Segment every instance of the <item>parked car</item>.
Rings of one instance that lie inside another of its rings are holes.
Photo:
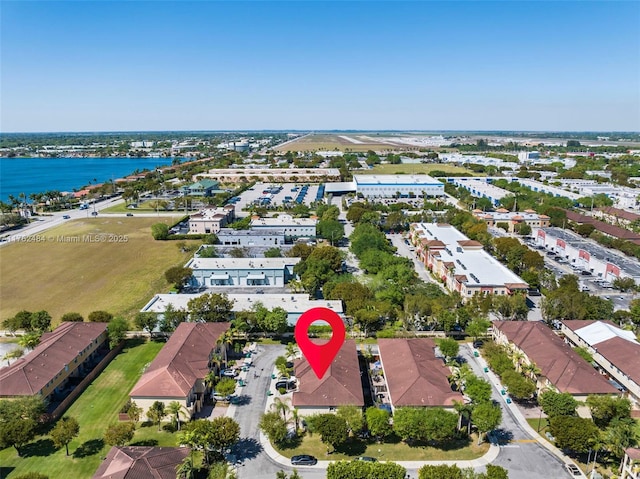
[[[317,464],[317,460],[314,456],[308,455],[296,455],[291,458],[291,464],[294,465],[313,465]]]
[[[63,219],[70,219],[70,215],[63,215]]]
[[[125,214],[127,215],[125,216],[130,216],[128,217],[134,216],[133,213],[129,212]]]
[[[234,378],[238,375],[238,372],[234,369],[226,369],[222,371],[221,375],[225,377],[229,377]]]
[[[377,459],[369,456],[359,456],[354,459],[354,461],[375,462],[377,462]]]
[[[565,467],[571,476],[583,477],[581,470],[576,466],[577,465],[565,463]]]
[[[96,211],[94,211],[92,212],[91,213],[92,216],[97,216],[98,214],[98,212]]]

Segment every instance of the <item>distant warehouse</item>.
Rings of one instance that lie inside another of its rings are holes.
[[[407,197],[416,196],[429,197],[444,196],[444,184],[436,179],[427,175],[354,175],[353,177],[357,193],[362,195],[366,198],[376,198]]]

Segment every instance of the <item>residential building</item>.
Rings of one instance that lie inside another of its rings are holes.
[[[423,223],[415,223],[410,226],[410,237],[420,259],[434,276],[441,280],[450,291],[458,291],[465,300],[476,294],[490,294],[501,295],[510,294],[516,291],[524,291],[528,288],[528,284],[490,255],[483,250],[481,243],[471,240],[449,224]]]
[[[63,322],[54,331],[45,333],[41,337],[40,343],[30,352],[7,367],[0,369],[0,398],[37,395],[52,401],[63,399],[67,394],[69,383],[72,378],[82,378],[100,361],[108,351],[107,323],[75,322]]]
[[[624,396],[629,398],[636,408],[640,408],[640,344],[636,339],[633,332],[624,330],[608,320],[599,321],[577,320],[562,321],[561,330],[568,342],[573,345],[586,348],[592,356],[594,361],[616,384],[622,391]]]
[[[640,479],[640,448],[627,448],[621,465],[621,472],[620,479]]]
[[[184,322],[179,324],[167,342],[145,371],[130,393],[130,397],[142,410],[141,417],[145,418],[148,410],[155,401],[163,402],[165,406],[174,401],[178,402],[192,415],[201,410],[207,390],[204,380],[209,371],[217,369],[214,359],[217,355],[224,357],[226,345],[220,344],[218,339],[231,327],[229,322],[211,323],[198,323]]]
[[[427,175],[354,175],[353,178],[356,188],[357,194],[369,198],[389,198],[397,196],[406,197],[412,196],[431,197],[438,197],[444,195],[444,184],[441,182]]]
[[[113,446],[91,479],[176,479],[176,470],[189,455],[191,451],[185,447],[161,447],[139,446]]]
[[[212,196],[213,192],[219,189],[219,182],[206,178],[204,178],[189,185],[187,185],[182,187],[183,194],[190,196],[199,196],[208,197]]]
[[[189,234],[217,234],[221,228],[234,221],[235,217],[235,207],[232,205],[227,205],[221,208],[206,208],[190,216],[189,221]]]
[[[231,293],[226,296],[233,303],[232,312],[251,311],[258,303],[270,310],[279,307],[287,311],[287,320],[290,325],[294,325],[300,316],[309,309],[316,307],[325,307],[344,317],[343,305],[341,300],[316,300],[310,299],[308,294],[277,294],[271,293],[262,295],[250,294]],[[157,294],[142,308],[141,312],[153,312],[162,315],[166,310],[167,306],[171,305],[174,309],[188,311],[188,304],[190,300],[200,296],[202,294]]]
[[[591,212],[592,216],[602,219],[613,224],[617,224],[624,227],[627,227],[633,224],[640,225],[640,215],[622,209],[611,207],[603,207],[601,208],[596,208]]]
[[[218,244],[222,246],[249,247],[277,247],[285,244],[285,234],[283,230],[273,229],[272,230],[259,228],[258,230],[237,230],[230,228],[222,228],[216,233],[218,238]]]
[[[564,210],[568,220],[580,224],[590,224],[598,231],[611,237],[626,240],[640,245],[640,234],[625,228],[623,228],[600,221],[590,216],[585,215],[569,210]]]
[[[442,359],[435,355],[436,343],[428,337],[418,339],[379,339],[378,344],[382,368],[387,392],[382,388],[374,383],[374,388],[393,409],[406,406],[417,407],[436,407],[453,408],[454,401],[463,402],[462,394],[452,390],[448,378],[451,372]]]
[[[531,365],[530,378],[535,378],[538,391],[553,389],[561,393],[570,393],[577,401],[585,401],[589,394],[602,394],[615,395],[619,393],[617,389],[607,381],[607,379],[568,345],[543,322],[521,321],[493,321],[493,337],[496,343],[504,345],[508,348],[514,356],[516,369],[526,371]]]
[[[259,232],[266,231],[277,231],[284,234],[286,241],[293,241],[300,238],[305,238],[314,239],[316,235],[317,218],[295,218],[287,214],[282,214],[276,217],[264,217],[266,218],[254,217],[250,224],[252,231]]]
[[[185,264],[186,268],[192,269],[193,273],[190,284],[195,287],[247,287],[251,286],[272,287],[282,287],[295,277],[294,266],[301,261],[301,258],[293,257],[269,258],[199,258],[195,257]]]
[[[505,223],[507,226],[507,231],[512,233],[517,230],[518,225],[526,224],[533,228],[541,228],[548,227],[550,219],[547,215],[538,214],[533,210],[526,210],[522,212],[511,212],[503,208],[500,208],[493,212],[487,212],[477,209],[473,210],[473,215],[486,223],[488,227],[495,227],[500,223]]]
[[[617,278],[632,277],[636,282],[640,282],[640,262],[622,254],[612,249],[601,246],[590,239],[586,239],[568,230],[557,228],[540,228],[533,235],[537,246],[555,254],[566,260],[574,269],[588,271],[596,277],[612,282]]]
[[[356,343],[352,340],[346,340],[336,355],[334,359],[322,378],[318,378],[308,362],[304,357],[295,361],[294,366],[294,374],[298,382],[298,389],[293,393],[292,406],[298,409],[300,415],[307,416],[320,413],[334,412],[338,406],[352,406],[365,407]]]

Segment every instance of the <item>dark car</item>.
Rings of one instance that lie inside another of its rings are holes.
[[[98,212],[94,211],[90,214],[93,216],[97,216],[98,214]]]
[[[130,217],[135,215],[132,214],[134,213],[129,213],[131,212],[127,213],[126,212],[126,216]]]
[[[70,215],[63,215],[63,219],[70,219]]]
[[[308,455],[296,455],[291,458],[291,464],[294,465],[313,465],[317,464],[317,460],[314,456]]]

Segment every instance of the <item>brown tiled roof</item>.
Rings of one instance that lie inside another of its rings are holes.
[[[318,378],[306,359],[296,360],[294,367],[294,373],[299,381],[299,390],[293,393],[292,404],[296,407],[306,406],[331,407],[346,405],[364,406],[364,401],[356,345],[353,340],[346,340],[327,371],[321,379]]]
[[[622,218],[629,221],[635,221],[640,219],[640,215],[621,209],[616,208],[612,207],[602,207],[596,209],[605,213],[605,214]]]
[[[433,248],[438,247],[443,248],[446,246],[442,241],[438,240],[431,240],[424,238],[421,241],[422,244],[428,246],[429,248]]]
[[[569,210],[565,210],[568,219],[577,223],[593,225],[595,229],[608,235],[616,238],[630,240],[640,240],[640,235],[632,231],[597,220],[589,216],[583,215]]]
[[[545,325],[540,322],[500,321],[493,321],[493,327],[503,332],[509,341],[519,348],[541,371],[541,375],[547,378],[560,392],[578,395],[587,394],[614,394],[618,391],[600,374],[557,335]]]
[[[182,322],[176,329],[160,352],[149,366],[131,392],[130,397],[164,397],[171,398],[186,397],[198,379],[203,379],[209,371],[209,354],[215,349],[218,338],[231,327],[229,322],[209,323],[198,323]]]
[[[455,280],[462,283],[463,282],[467,282],[468,280],[467,276],[465,275],[454,275]]]
[[[561,322],[568,328],[573,331],[577,331],[577,330],[590,325],[594,323],[594,320],[566,320]],[[609,320],[603,320],[600,322],[613,326],[618,327],[616,324]]]
[[[63,322],[52,332],[43,334],[39,345],[27,355],[17,360],[11,366],[0,369],[0,396],[9,396],[35,395],[69,364],[86,348],[102,334],[106,331],[107,323],[77,322]]]
[[[528,287],[528,284],[523,282],[524,283],[505,283],[505,287],[510,290],[525,289],[529,288]]]
[[[436,358],[434,350],[436,346],[433,340],[428,338],[418,339],[380,339],[378,342],[381,360],[389,390],[391,401],[394,407],[411,406],[452,406],[454,401],[462,402],[463,398],[459,392],[452,391],[448,380],[449,370],[440,358]]]
[[[191,449],[182,447],[163,447],[131,446],[127,447],[113,446],[91,479],[176,479],[176,467],[189,455]]]
[[[460,240],[456,242],[462,247],[468,247],[477,246],[481,247],[482,245],[483,244],[479,242],[474,240]]]
[[[621,371],[637,384],[640,384],[640,345],[617,336],[601,342],[596,345],[597,351],[613,365]]]
[[[625,452],[629,457],[630,459],[636,461],[640,461],[640,448],[627,448],[626,450],[625,448]]]

